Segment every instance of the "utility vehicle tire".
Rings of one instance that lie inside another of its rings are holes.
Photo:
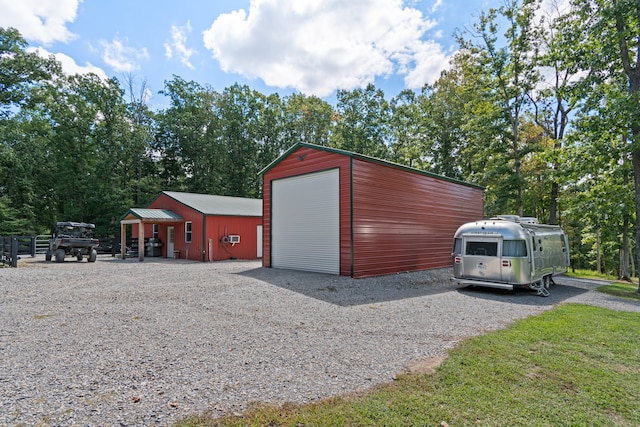
[[[83,256],[81,253],[76,256],[78,262],[81,262],[83,260]]]
[[[63,249],[57,249],[55,253],[55,261],[58,263],[60,263],[64,261],[65,257],[65,250]]]
[[[51,261],[52,259],[52,254],[50,250],[48,250],[45,255],[45,260],[47,261]]]
[[[88,257],[88,262],[95,262],[97,257],[97,251],[94,249],[92,249],[89,254]]]

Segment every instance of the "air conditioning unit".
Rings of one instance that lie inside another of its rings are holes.
[[[233,245],[240,243],[240,235],[229,235],[225,236],[221,239],[223,243],[229,243]]]

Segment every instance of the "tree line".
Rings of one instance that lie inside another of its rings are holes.
[[[131,76],[104,81],[92,74],[67,76],[53,57],[43,58],[30,51],[19,31],[0,27],[0,235],[48,233],[55,220],[93,221],[100,235],[118,234],[118,219],[131,206],[145,206],[163,190],[251,197],[261,197],[260,171],[296,142],[305,142],[352,151],[485,186],[485,215],[514,213],[561,225],[571,234],[572,265],[631,277],[637,265],[640,198],[640,55],[638,50],[640,3],[633,0],[572,0],[569,9],[542,12],[541,0],[506,0],[501,7],[482,12],[473,25],[454,34],[459,47],[448,67],[433,84],[425,84],[420,91],[405,90],[390,98],[372,84],[352,90],[337,90],[335,106],[315,96],[264,94],[238,83],[221,90],[173,75],[159,94],[167,98],[168,107],[154,112],[148,107],[146,83]]]

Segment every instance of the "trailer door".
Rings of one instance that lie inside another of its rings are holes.
[[[463,238],[464,258],[464,277],[491,281],[502,281],[501,255],[502,238],[498,236],[474,235],[468,235]]]

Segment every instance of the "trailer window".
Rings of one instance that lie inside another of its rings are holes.
[[[462,239],[458,238],[455,238],[454,241],[453,253],[456,254],[461,254],[462,252]]]
[[[488,256],[497,256],[497,242],[467,242],[466,245],[465,255]]]
[[[503,240],[503,257],[527,257],[527,252],[526,245],[524,240]]]

